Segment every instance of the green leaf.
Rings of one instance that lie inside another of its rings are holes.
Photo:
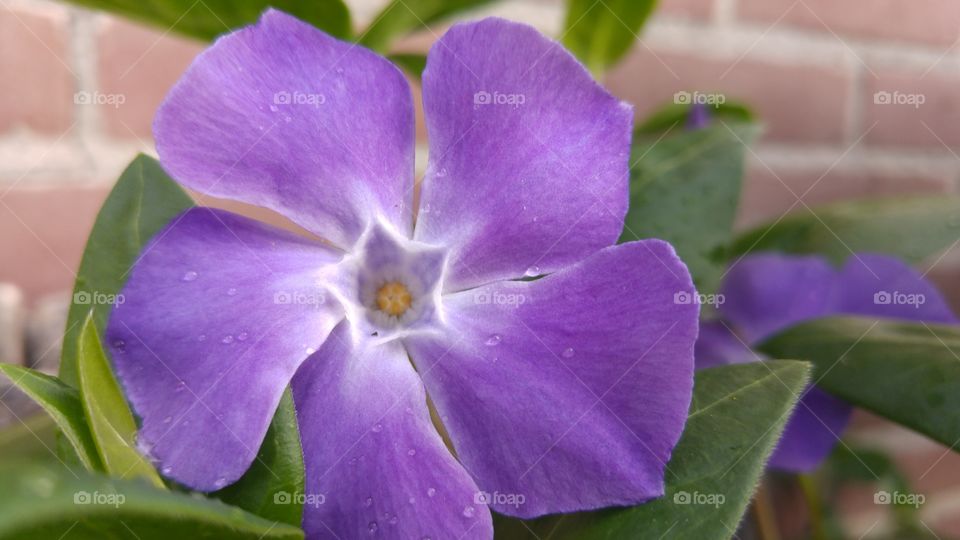
[[[669,103],[656,111],[645,119],[642,124],[635,129],[634,136],[647,135],[656,135],[676,129],[683,128],[686,124],[691,111],[691,105],[685,104]],[[730,123],[750,124],[756,122],[756,117],[746,104],[733,102],[726,102],[708,108],[710,117]]]
[[[311,502],[304,497],[304,465],[299,433],[292,395],[289,388],[284,394],[255,462],[243,477],[236,483],[211,495],[229,504],[240,507],[264,518],[297,526],[301,523],[303,501]]]
[[[80,341],[79,370],[80,393],[86,418],[105,471],[112,476],[120,478],[142,478],[158,487],[163,487],[164,483],[152,465],[135,448],[137,425],[118,384],[113,375],[100,341],[97,329],[93,322],[91,313],[84,324]]]
[[[803,208],[774,223],[759,227],[743,234],[733,244],[730,256],[737,256],[754,251],[779,251],[798,254],[821,253],[839,264],[854,252],[874,252],[890,254],[915,263],[952,245],[960,239],[960,197],[943,195],[931,196],[901,197],[844,202],[811,209]]]
[[[429,26],[451,16],[455,13],[479,7],[492,2],[494,0],[420,0],[416,2],[411,2],[403,0],[394,0],[377,15],[372,23],[359,38],[359,43],[376,51],[385,52],[389,49],[394,39],[400,36]]]
[[[86,424],[82,405],[78,392],[55,377],[25,367],[0,363],[0,371],[5,375],[20,389],[44,409],[55,422],[83,466],[89,470],[100,470],[101,466],[93,439]]]
[[[74,287],[73,302],[69,311],[61,358],[60,377],[67,384],[78,387],[77,366],[78,346],[83,322],[92,308],[95,325],[104,330],[110,312],[128,275],[129,270],[150,238],[180,213],[193,205],[193,201],[162,169],[156,160],[141,154],[125,170],[106,200],[98,215],[84,252]]]
[[[158,27],[165,32],[170,31],[205,41],[209,41],[222,34],[242,26],[256,22],[263,11],[270,7],[284,11],[336,37],[349,40],[352,32],[349,10],[342,0],[205,0],[201,1],[187,0],[148,1],[142,0],[67,0],[77,5],[110,12]]]
[[[4,495],[0,500],[0,540],[56,539],[85,540],[121,539],[160,540],[183,538],[291,540],[303,538],[303,533],[298,528],[264,519],[199,495],[189,495],[156,489],[140,481],[127,481],[82,473],[74,474],[62,467],[29,463],[5,463],[0,466],[0,490]]]
[[[657,5],[656,0],[569,0],[564,32],[562,40],[564,45],[580,59],[598,77],[610,66],[615,63],[627,52],[638,37],[642,27]]]
[[[718,367],[697,372],[690,414],[683,434],[668,465],[665,495],[646,504],[624,509],[610,509],[541,519],[535,522],[522,524],[501,517],[497,519],[498,533],[509,534],[528,527],[537,536],[559,539],[653,539],[668,538],[724,539],[732,537],[792,409],[809,378],[810,367],[807,363],[792,361],[771,361]]]
[[[861,407],[921,433],[952,448],[960,438],[960,328],[951,326],[849,317],[837,317],[817,320],[792,327],[761,344],[760,349],[769,354],[786,354],[811,361],[815,367],[814,381],[820,387],[854,405]]]
[[[388,58],[403,69],[410,75],[420,78],[426,66],[426,56],[418,54],[393,54],[388,56]]]
[[[752,141],[758,130],[757,126],[741,124],[717,124],[701,130],[685,131],[658,139],[642,138],[634,143],[631,173],[630,202],[621,242],[650,238],[659,238],[671,242],[690,270],[700,293],[711,293],[722,274],[721,252],[730,239],[740,193],[744,168],[745,142]]]

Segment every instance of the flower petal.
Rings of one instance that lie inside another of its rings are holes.
[[[135,266],[110,319],[105,338],[119,380],[143,425],[138,435],[141,448],[160,465],[163,475],[204,492],[218,489],[240,477],[254,459],[283,391],[301,362],[308,356],[307,347],[318,348],[342,316],[338,303],[325,301],[324,290],[318,285],[322,272],[340,257],[322,245],[224,211],[196,207],[183,213],[148,244]]]
[[[423,183],[415,239],[451,248],[452,271],[445,287],[449,292],[496,280],[552,272],[615,242],[622,231],[628,196],[628,162],[633,110],[606,92],[566,50],[528,26],[493,18],[474,23],[455,25],[431,49],[423,79],[423,99],[430,144],[430,160]]]
[[[740,339],[723,323],[719,321],[705,321],[701,323],[695,349],[696,369],[704,369],[717,366],[759,361],[765,359],[750,348]]]
[[[675,293],[695,294],[689,273],[670,245],[657,239],[609,247],[570,267],[532,282],[506,281],[443,297],[449,331],[441,336],[416,336],[405,339],[409,352],[434,401],[462,463],[484,491],[493,494],[492,507],[499,512],[524,517],[638,503],[663,494],[665,467],[686,421],[693,382],[693,354],[699,307],[694,303],[674,303]]]
[[[817,468],[833,449],[848,424],[853,409],[851,405],[813,386],[809,386],[788,421],[780,440],[769,461],[771,467],[792,472],[810,472]]]
[[[748,343],[753,344],[781,330],[803,321],[835,313],[839,311],[839,282],[836,270],[823,258],[816,256],[794,256],[767,253],[745,257],[735,263],[728,271],[722,287],[724,302],[718,308],[723,317],[732,324]]]
[[[949,324],[958,322],[949,306],[935,286],[901,260],[890,256],[860,253],[848,259],[840,274],[842,297],[841,311],[848,314]]]
[[[305,459],[307,497],[320,503],[304,507],[304,528],[308,538],[362,538],[374,533],[385,538],[492,538],[492,520],[487,506],[478,496],[476,485],[448,450],[431,422],[423,386],[398,340],[379,345],[352,341],[348,323],[344,322],[336,329],[322,349],[305,363],[294,379],[293,388]]]
[[[343,247],[350,247],[377,213],[406,234],[411,234],[413,171],[413,110],[410,90],[402,73],[385,59],[360,46],[336,40],[312,26],[279,11],[268,10],[258,23],[229,34],[199,55],[159,108],[153,128],[163,167],[182,184],[208,195],[241,201],[273,209],[307,229]]]

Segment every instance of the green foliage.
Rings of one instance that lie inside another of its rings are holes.
[[[404,34],[425,28],[457,13],[479,7],[492,2],[494,0],[421,0],[414,2],[403,0],[393,0],[376,16],[371,24],[359,38],[359,43],[374,50],[384,52],[388,51],[393,41],[398,37]]]
[[[597,76],[601,75],[607,68],[618,61],[630,48],[638,37],[642,27],[657,5],[656,0],[605,0],[601,2],[593,0],[569,0],[562,42],[572,52]]]

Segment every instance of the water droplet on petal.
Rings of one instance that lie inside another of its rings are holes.
[[[237,335],[237,340],[241,341],[245,341],[248,337],[249,336],[247,332],[241,332],[241,333]]]
[[[372,431],[375,432],[379,433],[382,429],[382,426],[379,422],[372,427]]]
[[[169,416],[163,419],[163,424],[168,424],[172,422],[172,416]]]
[[[538,266],[534,265],[529,267],[528,268],[525,272],[525,276],[528,277],[534,277],[540,275],[540,270]]]
[[[485,343],[488,346],[495,346],[501,343],[503,337],[498,334],[494,334],[489,336]]]
[[[414,456],[416,454],[416,450],[414,449],[409,449],[407,453],[409,457],[410,456]]]
[[[415,504],[416,500],[416,498],[411,496],[408,500],[409,504]]]
[[[368,530],[370,534],[374,534],[376,533],[378,529],[378,525],[376,521],[373,521],[368,524]]]
[[[561,354],[563,358],[572,358],[575,354],[575,352],[573,348],[569,348],[564,349]]]
[[[169,476],[172,472],[173,470],[171,466],[166,466],[161,469],[161,473],[166,476]]]
[[[120,339],[116,340],[112,343],[113,348],[119,353],[122,354],[126,351],[125,350],[126,344],[124,340]]]
[[[186,282],[190,282],[196,280],[198,276],[198,273],[194,271],[186,271],[181,278],[182,281]]]
[[[468,518],[472,518],[474,516],[475,510],[472,506],[468,506],[464,508],[462,513],[464,517]]]
[[[373,498],[371,497],[369,497],[365,499],[364,504],[367,507],[371,507],[373,503]]]
[[[226,335],[228,336],[223,337],[220,343],[227,344],[233,343],[234,339],[235,338],[231,335]]]
[[[395,516],[390,517],[388,521],[390,525],[396,525],[398,522],[398,516],[394,515]]]
[[[198,336],[198,341],[202,341],[201,342],[205,341],[207,337],[205,334],[202,334]]]
[[[220,489],[227,485],[227,481],[226,479],[221,477],[221,478],[216,479],[214,483],[214,488],[216,489]]]
[[[227,291],[227,295],[230,296],[235,296],[237,293],[237,289],[235,288],[229,288]]]
[[[313,348],[307,347],[305,350],[306,354],[311,355],[315,353],[317,351]]]
[[[279,108],[275,105],[270,105],[269,109],[273,112],[278,112],[279,110]]]
[[[430,497],[434,497],[436,494],[436,489],[431,487],[427,491],[427,495]]]

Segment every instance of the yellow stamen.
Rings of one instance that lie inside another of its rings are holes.
[[[399,282],[388,282],[380,288],[376,296],[376,302],[379,309],[388,314],[394,316],[400,316],[411,306],[412,298],[410,293],[406,286]]]

